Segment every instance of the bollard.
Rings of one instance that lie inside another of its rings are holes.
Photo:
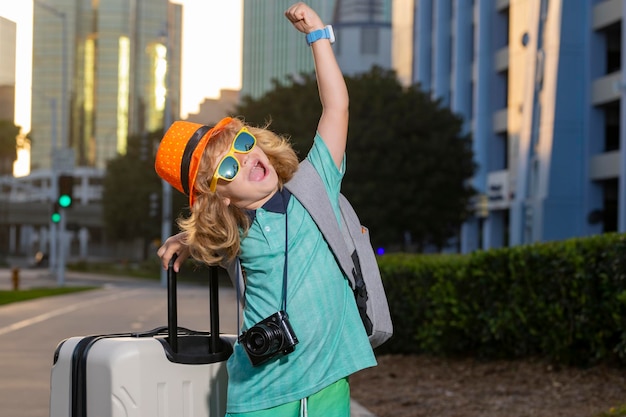
[[[12,270],[12,280],[13,290],[15,291],[19,290],[19,269],[18,267],[14,267]]]

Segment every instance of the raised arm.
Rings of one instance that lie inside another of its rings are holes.
[[[329,39],[322,39],[311,44],[315,67],[319,93],[322,106],[322,112],[317,129],[329,150],[336,165],[340,167],[345,151],[348,127],[349,105],[349,96],[343,75],[338,65]],[[296,29],[305,34],[321,29],[325,26],[317,13],[304,3],[300,2],[290,7],[284,14]]]

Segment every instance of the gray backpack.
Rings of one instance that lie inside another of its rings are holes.
[[[323,183],[316,170],[308,160],[304,160],[295,175],[285,186],[301,203],[313,218],[332,250],[341,268],[348,279],[355,296],[356,303],[372,347],[378,347],[392,336],[393,328],[388,304],[375,254],[370,241],[368,229],[362,226],[355,211],[344,195],[340,194],[339,203],[343,224],[340,228]]]
[[[333,252],[341,268],[348,279],[355,296],[356,303],[372,347],[378,347],[392,336],[393,328],[388,304],[375,254],[370,241],[368,230],[362,226],[354,210],[348,200],[341,193],[339,201],[343,227],[340,228],[323,183],[316,170],[307,159],[300,163],[299,168],[294,176],[285,186],[300,202],[307,210],[317,225]],[[238,290],[246,287],[238,262],[233,262],[227,268]],[[239,277],[237,282],[233,277]],[[243,303],[243,297],[239,298]]]

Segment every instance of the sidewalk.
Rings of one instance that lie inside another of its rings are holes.
[[[47,268],[17,268],[18,278],[19,276],[18,289],[45,288],[58,286],[56,279]],[[13,290],[13,278],[14,268],[0,268],[0,290]],[[73,281],[72,283],[66,283],[66,285],[74,285]]]
[[[78,272],[66,271],[62,285],[65,286],[104,285],[108,283],[125,282],[129,282],[142,283],[148,285],[154,284],[159,285],[157,280],[151,281],[151,280],[111,275],[99,274],[91,274]],[[57,275],[46,268],[33,268],[24,267],[16,269],[19,278],[18,289],[47,288],[56,287],[60,286]],[[13,280],[14,268],[0,268],[0,290],[13,290]]]

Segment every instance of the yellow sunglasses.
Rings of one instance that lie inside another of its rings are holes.
[[[231,145],[229,152],[220,160],[214,173],[210,185],[210,191],[215,192],[218,180],[222,179],[226,181],[231,181],[235,178],[239,171],[240,166],[239,162],[235,156],[235,153],[245,154],[250,152],[256,144],[256,137],[250,133],[246,127],[243,127],[235,136]]]

